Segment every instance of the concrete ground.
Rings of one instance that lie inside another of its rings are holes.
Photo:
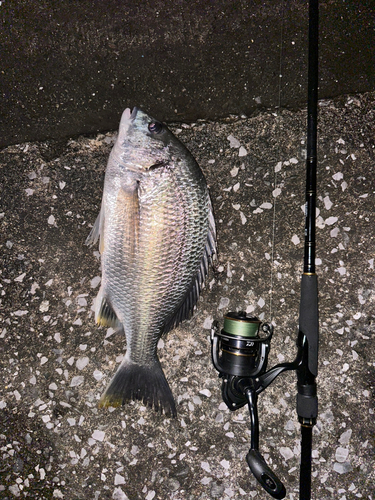
[[[250,440],[248,418],[245,408],[230,414],[221,399],[220,382],[210,360],[209,324],[229,310],[245,309],[269,321],[272,284],[272,319],[276,327],[268,366],[294,359],[303,253],[304,158],[306,110],[265,110],[248,118],[234,117],[220,121],[199,121],[192,124],[174,123],[170,126],[196,157],[208,180],[216,216],[219,254],[219,270],[211,272],[194,317],[166,336],[159,344],[160,358],[177,403],[178,417],[172,421],[135,402],[114,410],[98,410],[97,401],[125,352],[124,338],[109,329],[95,327],[92,306],[100,281],[99,253],[83,245],[99,210],[105,166],[114,138],[114,132],[65,140],[25,143],[5,147],[0,153],[2,188],[0,216],[1,239],[0,312],[1,383],[0,396],[1,498],[153,500],[264,499],[268,497],[250,474],[245,459]],[[322,500],[375,499],[374,418],[375,281],[374,262],[374,154],[375,92],[320,102],[317,240],[317,268],[320,294],[319,417],[314,429],[312,498]],[[289,373],[280,376],[260,397],[261,451],[287,488],[287,499],[298,499],[300,433],[295,411],[295,377]],[[274,253],[272,246],[274,204],[275,208]]]

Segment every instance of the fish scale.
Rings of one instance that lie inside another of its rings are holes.
[[[195,306],[210,263],[216,255],[215,226],[206,181],[198,165],[183,144],[164,126],[135,107],[132,112],[128,109],[123,112],[118,137],[107,164],[101,211],[86,243],[92,244],[100,237],[102,281],[96,302],[96,319],[99,324],[115,326],[125,331],[127,350],[123,361],[100,400],[100,406],[118,406],[131,399],[138,399],[169,415],[176,416],[175,402],[157,356],[157,343],[162,334],[190,316]]]

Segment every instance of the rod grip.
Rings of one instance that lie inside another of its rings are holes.
[[[301,295],[299,321],[299,329],[306,337],[308,345],[308,368],[311,374],[315,377],[317,376],[318,366],[318,352],[319,330],[318,291],[317,275],[313,274],[303,274],[301,282]]]

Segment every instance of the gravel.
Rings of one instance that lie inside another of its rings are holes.
[[[0,397],[1,498],[124,499],[138,500],[167,499],[182,500],[267,498],[248,470],[245,457],[249,447],[250,435],[246,407],[231,413],[222,401],[219,380],[210,360],[210,324],[229,310],[243,309],[275,324],[269,366],[294,359],[303,250],[304,161],[306,111],[265,110],[250,117],[233,117],[217,122],[170,125],[191,151],[207,176],[217,221],[219,260],[217,271],[211,272],[194,317],[163,338],[159,345],[160,359],[176,399],[178,416],[174,421],[133,401],[120,409],[98,410],[97,402],[125,352],[125,339],[117,332],[95,326],[92,306],[100,281],[99,253],[83,245],[99,210],[105,165],[115,133],[73,138],[65,143],[43,142],[8,146],[0,152],[3,191],[0,212],[1,249],[0,300],[0,334],[2,383]],[[317,237],[317,267],[320,295],[319,415],[313,438],[313,499],[375,499],[374,421],[375,361],[374,210],[374,153],[375,93],[320,102]],[[295,410],[295,376],[289,373],[281,375],[259,398],[260,448],[270,466],[283,479],[289,500],[298,498],[300,435]]]

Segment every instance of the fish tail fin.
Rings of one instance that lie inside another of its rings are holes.
[[[148,406],[153,408],[157,411],[164,412],[167,416],[176,417],[177,415],[174,399],[169,386],[159,362],[154,363],[150,366],[140,365],[131,361],[126,357],[118,369],[101,398],[99,402],[99,407],[117,407],[123,405],[126,401],[133,400],[139,400]]]

